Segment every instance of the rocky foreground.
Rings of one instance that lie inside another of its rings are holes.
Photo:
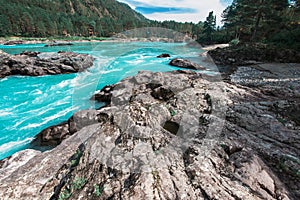
[[[20,54],[14,55],[10,55],[1,51],[0,52],[0,78],[3,78],[7,76],[14,75],[38,76],[47,75],[65,74],[70,73],[74,73],[82,71],[92,66],[94,59],[92,56],[84,54],[79,54],[71,52],[46,53],[34,52],[24,52]]]
[[[223,199],[300,199],[300,66],[296,64],[266,64],[238,68],[235,72],[229,76],[230,80],[225,82],[219,77],[208,77],[195,72],[181,71],[162,73],[141,72],[134,77],[128,78],[113,86],[107,87],[93,97],[104,102],[108,105],[98,110],[87,110],[76,113],[68,122],[44,130],[35,141],[41,145],[59,145],[51,150],[43,153],[35,150],[27,150],[17,153],[1,162],[0,167],[0,199]]]

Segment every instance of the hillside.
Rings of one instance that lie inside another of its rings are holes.
[[[142,15],[131,9],[128,5],[112,0],[9,0],[11,1],[0,0],[0,36],[9,36],[13,35],[18,36],[31,36],[40,37],[60,35],[103,36],[109,36],[115,33],[137,27],[145,26],[150,21]]]

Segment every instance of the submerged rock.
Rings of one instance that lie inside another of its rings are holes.
[[[85,54],[79,54],[71,52],[46,53],[34,52],[24,52],[20,54],[14,55],[9,55],[0,51],[0,78],[11,75],[41,76],[42,75],[52,75],[59,74],[74,73],[82,71],[92,66],[94,59],[92,56]]]
[[[54,43],[46,44],[45,47],[59,46],[71,46],[74,44],[70,43],[65,43],[61,42],[59,43]]]
[[[178,58],[174,58],[176,59],[171,60],[169,64],[169,65],[178,67],[188,69],[201,70],[205,70],[205,68],[199,65],[188,60]]]
[[[163,53],[165,54],[162,54],[156,57],[159,58],[167,58],[171,57],[170,54],[169,54]]]
[[[57,199],[65,197],[72,199],[248,199],[299,199],[300,181],[299,173],[300,165],[300,138],[298,125],[286,126],[294,118],[288,118],[286,124],[277,118],[285,113],[281,111],[290,104],[276,96],[269,96],[262,92],[267,86],[250,87],[246,85],[238,85],[207,77],[192,71],[177,71],[164,73],[140,72],[134,77],[127,78],[114,85],[113,90],[106,88],[107,93],[111,94],[109,105],[98,110],[79,111],[67,123],[72,134],[67,137],[55,149],[42,153],[24,151],[4,160],[0,166],[0,194],[3,199]],[[25,162],[16,162],[20,157]],[[28,154],[28,160],[23,158]]]

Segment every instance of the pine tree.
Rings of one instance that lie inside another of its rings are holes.
[[[206,19],[205,23],[204,21],[203,31],[206,36],[207,41],[208,43],[212,43],[213,39],[213,33],[215,32],[216,28],[216,16],[214,16],[213,11],[211,11]]]

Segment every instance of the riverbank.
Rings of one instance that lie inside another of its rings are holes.
[[[0,37],[0,44],[8,44],[6,45],[13,44],[31,44],[48,43],[52,43],[54,42],[59,43],[78,42],[98,42],[112,39],[105,37],[77,37],[73,36],[75,37],[59,37],[41,38],[23,37]]]
[[[74,133],[55,148],[43,153],[32,150],[22,151],[1,162],[0,193],[10,199],[33,199],[66,197],[76,199],[80,197],[89,198],[117,198],[115,194],[121,195],[122,199],[160,197],[173,199],[177,196],[188,196],[194,199],[208,198],[223,199],[299,199],[300,144],[298,115],[300,83],[298,66],[277,64],[275,68],[268,64],[259,67],[238,67],[236,71],[230,75],[231,79],[227,82],[202,75],[196,72],[180,71],[161,73],[141,72],[137,75],[123,80],[107,91],[111,94],[111,103],[105,107],[98,110],[81,111],[74,115],[71,122]]]

